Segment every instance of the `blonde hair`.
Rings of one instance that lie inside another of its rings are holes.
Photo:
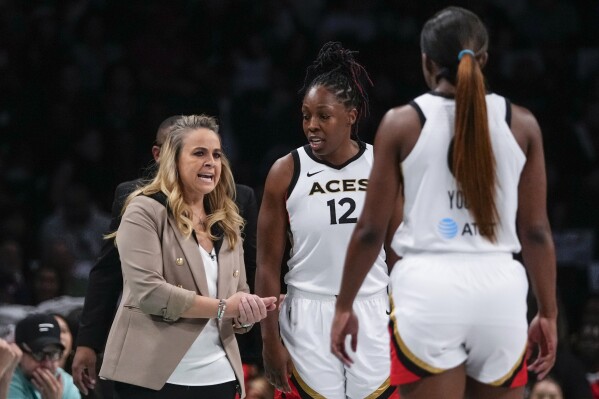
[[[193,233],[193,223],[191,219],[192,211],[188,204],[184,201],[181,181],[178,172],[177,165],[183,145],[183,141],[190,131],[201,129],[209,129],[218,135],[218,125],[215,118],[204,114],[184,116],[180,117],[174,124],[160,151],[160,159],[156,175],[152,181],[138,188],[127,197],[122,213],[132,199],[139,195],[151,195],[161,192],[166,195],[168,207],[174,218],[181,233],[187,238]],[[211,227],[217,224],[222,230],[232,248],[236,245],[245,221],[239,214],[239,209],[234,200],[236,193],[235,184],[229,161],[223,153],[220,161],[222,165],[220,179],[214,190],[204,197],[204,203],[207,207],[207,215],[206,224],[209,237],[213,242],[221,238],[212,234]],[[116,231],[106,236],[106,238],[116,238]]]

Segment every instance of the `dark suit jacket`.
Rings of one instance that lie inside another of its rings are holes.
[[[97,352],[101,352],[105,345],[123,287],[121,264],[118,251],[113,240],[107,240],[103,246],[102,253],[90,272],[86,296],[77,336],[77,346],[84,346],[93,348]],[[240,214],[246,221],[243,236],[244,259],[248,284],[253,291],[256,266],[256,242],[257,208],[254,192],[250,187],[242,185],[236,185],[237,195],[236,202],[240,210]],[[109,231],[116,231],[120,224],[123,205],[128,195],[144,182],[139,179],[122,183],[117,187],[112,208],[112,219]],[[249,332],[253,336],[258,332]]]

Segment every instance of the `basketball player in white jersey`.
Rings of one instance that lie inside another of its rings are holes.
[[[330,399],[361,398],[389,398],[395,390],[389,385],[390,371],[389,343],[387,332],[389,301],[387,292],[388,276],[382,242],[371,263],[372,267],[357,295],[353,310],[368,321],[368,327],[360,332],[361,349],[356,353],[354,367],[346,368],[330,351],[330,328],[334,312],[335,297],[339,292],[342,269],[348,242],[363,205],[373,158],[373,147],[359,140],[356,133],[358,120],[368,110],[365,84],[370,82],[366,72],[355,60],[351,51],[345,49],[338,43],[326,43],[314,63],[308,68],[303,89],[305,93],[302,106],[303,127],[308,143],[276,161],[268,175],[258,221],[256,293],[281,293],[280,280],[281,264],[287,238],[291,244],[289,271],[286,275],[287,294],[279,313],[262,324],[263,354],[266,377],[277,389],[276,398],[325,398]]]
[[[332,329],[331,351],[346,363],[354,358],[345,348],[346,335],[355,336],[367,323],[352,311],[352,303],[361,283],[377,256],[393,207],[394,195],[403,180],[404,205],[402,223],[394,234],[392,247],[401,258],[394,266],[391,275],[392,314],[390,323],[392,363],[392,384],[399,384],[402,399],[512,398],[522,398],[527,378],[527,358],[534,346],[538,345],[538,356],[529,363],[528,369],[543,379],[554,363],[557,343],[556,330],[555,255],[546,209],[546,181],[541,132],[533,114],[486,90],[482,69],[487,61],[487,30],[476,15],[462,8],[450,7],[439,12],[426,23],[421,34],[422,65],[426,82],[432,91],[417,98],[408,105],[390,110],[381,122],[375,141],[376,152],[365,205],[349,246]],[[526,315],[526,298],[528,287],[526,271],[529,275],[539,311],[528,329]],[[512,255],[521,251],[526,270]]]

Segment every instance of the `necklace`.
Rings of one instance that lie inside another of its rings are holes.
[[[203,232],[207,230],[207,226],[206,219],[199,219],[199,220],[197,224],[197,229],[199,232]]]
[[[207,215],[204,214],[203,218],[202,215],[205,212],[201,212],[195,213],[195,211],[193,215],[195,217],[197,214],[197,219],[198,221],[196,225],[194,225],[194,230],[197,227],[198,230],[205,231],[207,227]],[[193,216],[192,218],[193,221]]]

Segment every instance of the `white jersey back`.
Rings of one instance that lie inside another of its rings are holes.
[[[516,231],[516,215],[518,203],[518,183],[526,158],[510,130],[511,108],[506,98],[493,94],[487,94],[486,99],[491,141],[496,163],[497,186],[495,198],[499,219],[496,229],[497,243],[492,243],[480,235],[473,217],[468,210],[462,192],[457,189],[456,182],[449,168],[448,153],[454,130],[455,102],[453,98],[448,98],[432,93],[428,93],[416,98],[411,104],[419,113],[423,126],[416,145],[401,165],[404,179],[404,190],[405,198],[403,222],[395,233],[392,246],[398,255],[423,252],[519,252],[521,247]]]
[[[295,167],[294,176],[290,185],[286,206],[290,225],[290,238],[292,247],[288,264],[290,270],[285,277],[285,283],[300,290],[325,295],[338,295],[347,248],[358,217],[362,212],[368,180],[373,160],[373,150],[371,145],[360,142],[360,149],[357,155],[342,165],[336,166],[320,160],[314,156],[309,146],[300,147],[292,152]],[[384,289],[388,283],[388,276],[384,252],[382,248],[374,264],[358,293],[362,295],[372,294]]]

